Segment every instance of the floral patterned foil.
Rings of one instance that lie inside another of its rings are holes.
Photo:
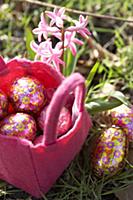
[[[24,138],[32,141],[35,138],[36,134],[36,124],[33,118],[33,117],[28,114],[22,113],[15,113],[17,114],[13,114],[3,119],[0,124],[0,134],[8,136],[15,136],[20,138]]]
[[[92,157],[93,171],[94,169],[95,174],[99,176],[106,175],[113,175],[119,171],[123,168],[125,163],[124,160],[124,159],[127,155],[128,147],[128,143],[125,131],[117,127],[111,127],[103,132],[97,140],[96,143],[96,147],[93,152]]]
[[[7,115],[8,105],[8,101],[6,96],[2,91],[1,89],[0,91],[0,118],[1,120],[4,116],[5,118],[6,113]]]
[[[27,77],[22,77],[22,78],[15,80],[11,87],[10,92],[10,96],[11,100],[13,103],[16,110],[17,111],[27,112],[31,112],[35,113],[39,112],[44,105],[45,105],[46,101],[44,88],[42,84],[37,80],[35,78]]]
[[[120,127],[125,128],[127,129],[127,133],[129,141],[133,141],[133,109],[131,109],[128,107],[124,105],[122,105],[112,110],[111,114],[113,123],[114,124]]]

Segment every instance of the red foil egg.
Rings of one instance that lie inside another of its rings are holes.
[[[64,134],[69,130],[72,125],[71,113],[70,112],[67,108],[63,107],[60,113],[59,117],[56,131],[58,135],[59,136]],[[40,116],[38,118],[38,123],[41,129],[43,130],[44,123],[46,116],[46,114],[48,106],[44,108],[40,114]]]
[[[133,141],[133,109],[130,108],[123,104],[123,105],[117,107],[111,110],[111,114],[113,123],[114,124],[120,127],[128,129],[127,130],[127,134],[129,141]]]
[[[7,96],[2,92],[4,91],[0,90],[0,121],[4,116],[5,118],[6,113],[7,114],[8,107],[8,103]]]
[[[8,136],[15,136],[20,138],[24,138],[33,141],[36,135],[36,123],[32,116],[28,115],[30,114],[22,113],[15,113],[17,114],[13,114],[5,118],[1,121],[0,128],[0,134]]]
[[[97,176],[101,176],[106,175],[112,176],[113,175],[120,171],[124,166],[125,164],[124,159],[126,158],[128,149],[128,143],[127,139],[126,134],[123,129],[121,129],[117,127],[111,127],[103,132],[97,140],[95,145],[96,145],[95,149],[93,150],[92,157],[92,162],[93,170]]]
[[[16,111],[32,113],[38,113],[46,103],[45,91],[43,86],[37,79],[29,77],[22,77],[22,78],[15,80],[12,85],[10,91],[10,98],[13,104]]]

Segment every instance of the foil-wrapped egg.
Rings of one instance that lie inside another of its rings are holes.
[[[57,131],[58,136],[65,134],[70,128],[72,125],[72,121],[71,114],[69,110],[67,108],[63,107],[60,113],[57,125],[56,133]],[[46,106],[41,112],[39,117],[38,118],[38,123],[41,129],[43,130],[45,118],[46,118],[46,114],[48,106]]]
[[[126,128],[127,130],[127,134],[129,141],[133,141],[133,109],[130,108],[123,104],[124,105],[119,106],[115,108],[110,111],[112,119],[114,125],[116,125],[120,127]]]
[[[1,89],[0,91],[0,121],[4,116],[5,118],[6,113],[7,115],[8,106],[8,102],[7,97]]]
[[[125,164],[124,159],[126,158],[128,149],[128,142],[125,131],[124,130],[118,127],[111,127],[106,130],[98,137],[96,141],[95,148],[93,149],[92,158],[92,166],[94,171],[96,175],[100,177],[100,176],[107,175],[111,176],[115,174],[121,170],[124,166]]]
[[[30,114],[22,113],[15,113],[17,114],[12,114],[3,119],[0,124],[0,134],[7,136],[15,136],[21,138],[27,139],[33,141],[36,135],[36,123],[32,116],[28,115]]]
[[[22,77],[22,78],[15,80],[12,85],[10,91],[10,98],[14,106],[15,110],[20,112],[35,113],[39,112],[46,103],[45,91],[43,86],[37,79],[29,77]]]

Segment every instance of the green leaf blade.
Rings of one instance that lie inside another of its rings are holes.
[[[28,27],[25,28],[25,32],[26,46],[28,54],[28,58],[32,60],[34,60],[35,54],[35,52],[31,49],[30,44],[32,40],[33,42],[34,38],[30,28]]]

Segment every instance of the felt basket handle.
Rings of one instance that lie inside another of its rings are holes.
[[[53,96],[48,108],[45,121],[44,126],[43,143],[46,145],[52,144],[56,142],[57,137],[56,133],[56,129],[60,112],[63,106],[65,105],[66,101],[70,96],[69,94],[74,91],[74,93],[75,97],[73,105],[78,112],[82,112],[84,109],[84,105],[85,87],[85,81],[83,77],[78,73],[74,73],[69,77],[65,79],[57,89]]]

